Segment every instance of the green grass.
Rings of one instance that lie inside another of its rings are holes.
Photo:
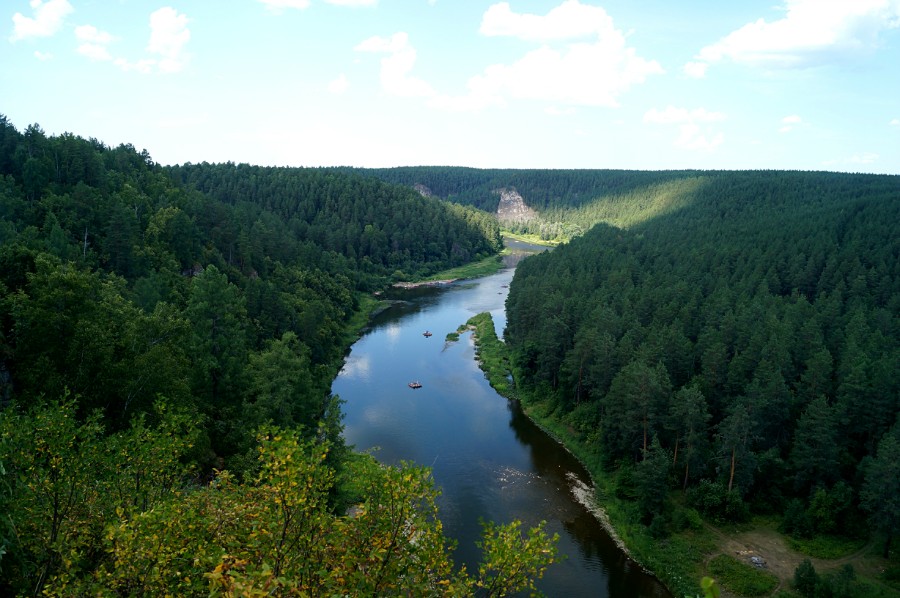
[[[504,238],[508,238],[536,245],[551,247],[554,247],[560,244],[559,241],[553,241],[541,239],[539,235],[533,234],[519,234],[505,231],[501,234]]]
[[[422,280],[421,282],[457,279],[468,279],[486,276],[495,273],[504,268],[500,255],[492,255],[479,261],[439,272]]]
[[[500,394],[509,398],[513,398],[513,389],[509,379],[510,367],[506,345],[497,337],[492,316],[489,312],[483,312],[468,319],[466,325],[476,327],[475,335],[476,355],[480,362],[480,366],[492,387]],[[462,330],[466,326],[461,326]]]
[[[709,563],[709,569],[711,576],[715,578],[721,586],[732,592],[741,596],[762,596],[770,594],[779,583],[777,578],[770,573],[760,570],[753,566],[739,561],[730,556],[722,554],[715,557]]]
[[[824,559],[834,559],[841,558],[854,553],[864,547],[866,543],[866,539],[852,539],[843,537],[829,536],[818,536],[811,539],[802,539],[787,537],[789,545],[793,550],[812,557]]]

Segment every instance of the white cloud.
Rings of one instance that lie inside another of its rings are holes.
[[[892,119],[889,124],[892,126],[900,126],[900,119],[894,118],[896,119]]]
[[[692,78],[701,78],[705,77],[706,71],[709,65],[703,62],[687,62],[683,68],[683,72],[688,76]]]
[[[847,159],[847,162],[851,164],[871,164],[877,161],[880,155],[870,152],[866,152],[866,153],[854,155]]]
[[[287,8],[294,9],[304,9],[308,8],[310,4],[310,0],[257,0],[261,3],[265,5],[267,9],[273,12],[278,13]]]
[[[787,133],[795,129],[797,125],[803,124],[802,118],[798,115],[790,115],[781,119],[782,126],[778,129],[779,133]]]
[[[279,15],[284,9],[295,9],[302,10],[308,8],[311,4],[311,0],[257,0],[261,3],[264,4],[269,11]],[[377,5],[378,0],[324,0],[327,4],[352,7],[373,6]]]
[[[126,72],[131,71],[147,74],[154,72],[167,73],[173,73],[181,71],[187,63],[188,57],[184,49],[190,38],[190,31],[187,27],[189,20],[187,16],[170,7],[163,7],[151,13],[149,21],[151,33],[146,50],[151,56],[132,62],[124,58],[115,59],[113,63]]]
[[[602,8],[580,4],[579,0],[566,0],[563,4],[550,10],[545,16],[513,13],[508,3],[504,2],[493,5],[484,13],[480,29],[481,33],[488,36],[510,36],[529,41],[544,41],[580,38],[596,35],[603,36],[615,31],[611,18]]]
[[[108,61],[113,59],[106,47],[115,39],[111,34],[101,31],[90,25],[77,26],[75,32],[76,38],[80,43],[78,47],[78,52],[94,60]]]
[[[153,59],[142,59],[135,62],[131,62],[123,58],[117,58],[113,63],[124,71],[128,72],[133,71],[145,74],[152,73],[157,65],[157,61]]]
[[[844,61],[850,57],[872,51],[878,46],[880,32],[900,26],[900,0],[785,0],[785,17],[771,22],[761,18],[734,31],[717,42],[702,49],[696,58],[707,64],[729,61],[754,67],[771,68],[803,68]]]
[[[347,90],[349,86],[349,82],[344,74],[342,73],[335,79],[330,82],[327,87],[328,91],[334,94],[342,94]]]
[[[45,61],[50,60],[54,57],[53,56],[52,54],[47,52],[35,51],[34,54],[35,58],[36,58],[41,61]]]
[[[563,116],[572,115],[576,113],[576,109],[572,107],[561,108],[556,106],[549,106],[543,111],[547,114],[551,116]]]
[[[480,32],[488,36],[507,36],[542,44],[511,64],[497,64],[489,66],[468,82],[468,95],[437,98],[430,103],[439,107],[464,110],[480,109],[492,105],[503,105],[510,99],[546,101],[560,104],[613,107],[618,106],[618,97],[634,85],[642,83],[650,75],[664,73],[657,61],[649,61],[637,56],[634,49],[627,47],[624,34],[614,27],[613,21],[602,8],[584,5],[576,0],[567,0],[544,15],[513,13],[507,3],[494,4],[483,15]]]
[[[691,110],[669,106],[662,110],[651,109],[645,113],[643,120],[647,123],[678,126],[679,135],[672,144],[683,149],[709,151],[724,143],[724,135],[713,128],[710,124],[724,121],[726,117],[725,113],[708,111],[704,107]]]
[[[184,47],[190,39],[190,32],[187,26],[188,20],[187,16],[170,7],[163,7],[150,14],[151,37],[146,50],[161,57],[158,62],[158,67],[161,72],[171,73],[181,71],[187,59],[183,51]]]
[[[49,0],[45,2],[38,0],[31,0],[30,5],[34,13],[34,17],[26,17],[17,11],[12,18],[14,25],[13,35],[9,38],[11,42],[32,37],[48,37],[54,35],[62,26],[66,16],[75,10],[67,0]]]
[[[494,4],[484,13],[480,31],[486,36],[509,36],[539,45],[512,63],[491,65],[468,80],[466,94],[455,96],[437,93],[429,84],[411,74],[416,58],[416,52],[405,33],[398,33],[389,38],[375,37],[367,39],[356,46],[356,51],[386,53],[381,65],[382,86],[387,92],[396,95],[426,97],[431,107],[454,111],[472,111],[506,104],[511,100],[534,100],[557,104],[614,107],[618,105],[618,97],[634,85],[642,83],[648,76],[664,72],[659,64],[637,56],[634,49],[627,47],[624,34],[615,28],[611,19],[602,8],[583,5],[577,0],[567,0],[544,16],[513,13],[507,3]]]
[[[383,89],[389,94],[406,97],[433,97],[435,92],[428,83],[410,74],[415,64],[417,55],[415,49],[409,42],[406,32],[399,32],[388,38],[377,36],[371,37],[358,44],[354,49],[361,52],[387,54],[381,61],[381,81]]]
[[[724,121],[726,117],[724,113],[707,111],[704,107],[691,110],[683,108],[677,108],[671,105],[662,110],[658,110],[653,108],[646,112],[644,116],[644,122],[663,124],[696,123],[697,122],[707,123]]]

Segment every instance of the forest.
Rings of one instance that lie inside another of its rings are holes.
[[[555,542],[543,529],[485,523],[482,566],[470,573],[453,565],[451,543],[443,535],[429,469],[410,464],[388,469],[342,443],[340,398],[330,395],[331,382],[381,288],[495,255],[503,245],[495,212],[501,189],[515,189],[538,215],[506,229],[567,243],[521,262],[510,286],[502,355],[511,362],[513,393],[534,416],[586,450],[604,499],[625,501],[631,543],[645,534],[668,556],[698,552],[679,536],[713,526],[752,525],[762,517],[799,545],[856,546],[873,542],[887,559],[883,582],[897,589],[896,539],[900,522],[900,177],[818,172],[749,171],[485,170],[450,167],[375,169],[265,167],[234,163],[163,166],[129,144],[114,147],[70,134],[49,136],[35,123],[21,132],[0,116],[0,595],[285,595],[322,594],[501,595],[529,590],[556,557]],[[810,567],[798,568],[795,589],[803,596],[862,595],[851,570],[826,578]],[[672,588],[696,590],[699,570],[688,567],[680,582],[665,563],[646,561]]]
[[[490,213],[496,213],[502,190],[514,190],[522,196],[526,204],[537,212],[536,217],[503,222],[504,229],[510,233],[531,235],[543,241],[564,242],[582,234],[599,222],[627,227],[641,220],[666,212],[678,206],[682,198],[690,195],[701,173],[697,171],[655,171],[536,169],[479,169],[459,167],[399,167],[376,169],[339,169],[377,178],[387,182],[415,187],[422,192],[451,202],[473,206]]]
[[[630,219],[600,223],[569,243],[520,263],[510,288],[505,335],[519,398],[559,425],[583,446],[611,481],[608,492],[633,502],[635,517],[658,542],[678,533],[692,517],[734,526],[762,516],[776,521],[782,534],[798,541],[817,539],[856,546],[872,537],[885,558],[896,554],[893,543],[900,531],[900,299],[900,177],[852,174],[760,171],[686,174],[655,188],[678,188],[677,200],[663,211]],[[803,596],[870,595],[820,587],[804,590]],[[895,563],[887,575],[896,581],[900,569]]]
[[[374,300],[371,293],[393,282],[423,276],[496,253],[501,243],[496,218],[472,208],[423,197],[412,189],[350,174],[316,169],[263,168],[231,163],[163,167],[129,144],[114,147],[70,134],[47,136],[37,123],[20,132],[0,115],[0,595],[270,595],[421,592],[439,587],[454,595],[497,595],[529,587],[554,558],[554,541],[540,527],[522,531],[517,524],[485,525],[483,568],[470,573],[456,569],[434,505],[436,492],[428,470],[411,465],[387,469],[343,445],[339,397],[330,396],[330,384]]]

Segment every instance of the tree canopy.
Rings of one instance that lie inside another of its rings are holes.
[[[625,226],[597,225],[578,239],[520,263],[510,289],[505,337],[514,357],[517,383],[525,395],[549,397],[558,419],[569,423],[584,437],[597,439],[608,468],[643,462],[653,439],[672,454],[688,492],[702,481],[719,485],[760,512],[783,512],[794,499],[812,514],[817,500],[834,500],[832,512],[862,522],[860,466],[875,457],[870,476],[883,477],[878,450],[890,454],[893,445],[885,438],[900,411],[900,388],[896,376],[900,363],[900,177],[827,173],[769,172],[676,173],[688,178],[663,183],[688,189],[674,209]],[[876,527],[890,534],[896,530],[871,498],[866,501]],[[844,525],[841,529],[865,531],[862,525]],[[874,496],[871,484],[862,496]]]

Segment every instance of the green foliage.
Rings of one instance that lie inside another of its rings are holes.
[[[869,463],[865,473],[865,480],[861,493],[861,507],[870,514],[870,520],[874,528],[885,537],[884,556],[889,556],[892,539],[900,532],[900,418],[889,431],[885,434],[879,443],[876,458]]]
[[[497,211],[501,189],[516,190],[537,213],[534,218],[504,222],[504,228],[515,234],[534,237],[546,241],[565,241],[583,233],[599,222],[627,227],[676,210],[690,201],[692,194],[706,182],[695,172],[646,172],[603,170],[536,170],[477,169],[453,167],[404,167],[387,169],[348,169],[360,174],[403,185],[424,187],[432,194],[454,202],[471,205],[489,212]]]
[[[844,538],[837,540],[837,544],[858,544],[852,540],[860,538],[865,530],[865,525],[854,506],[852,489],[845,481],[839,481],[830,489],[819,487],[812,492],[807,503],[796,498],[789,503],[780,526],[781,531],[790,534],[796,538],[805,540],[821,538],[824,543],[828,544],[827,538],[842,532]],[[800,542],[805,545],[815,545],[815,543]],[[854,533],[854,529],[860,532]]]
[[[243,483],[222,473],[217,488],[230,497],[210,535],[236,524],[228,518],[252,512],[242,501],[272,490],[254,475],[276,476],[251,458],[253,427],[270,422],[303,430],[302,439],[333,443],[320,469],[344,476],[345,447],[340,444],[340,400],[329,396],[330,382],[358,325],[359,293],[380,287],[395,270],[420,276],[481,259],[495,268],[500,239],[496,218],[470,207],[447,204],[402,188],[331,171],[308,169],[269,169],[230,164],[163,168],[128,144],[114,148],[70,135],[47,137],[36,124],[20,135],[0,114],[0,423],[3,430],[0,495],[5,516],[0,524],[3,574],[0,593],[38,593],[52,576],[54,592],[65,595],[113,586],[122,594],[175,592],[196,582],[205,593],[209,582],[200,576],[187,584],[181,575],[195,566],[187,551],[203,553],[211,536],[193,535],[216,495],[212,488],[182,493],[188,475],[212,480],[212,470],[228,464]],[[306,536],[291,531],[299,521],[282,509],[280,522],[293,533],[272,549],[271,571],[291,567],[283,547]],[[164,574],[139,568],[153,561],[155,552],[176,568]],[[204,573],[221,566],[241,569],[218,553],[208,553]],[[334,505],[337,491],[325,475],[326,495],[315,500]],[[51,405],[42,397],[69,396],[69,391],[79,399]],[[202,512],[179,529],[181,510]],[[246,587],[272,581],[257,569]],[[103,527],[114,522],[117,530],[107,537]]]
[[[492,316],[489,312],[484,312],[470,318],[465,325],[459,328],[473,327],[475,331],[475,337],[476,353],[480,366],[491,385],[498,393],[509,398],[513,398],[513,390],[510,380],[510,364],[505,344],[497,337]]]
[[[818,535],[810,538],[789,538],[788,543],[792,549],[802,554],[821,559],[837,559],[848,556],[858,551],[866,545],[866,538],[849,538],[845,536],[830,535]]]
[[[646,523],[651,521],[658,526],[663,525],[662,514],[667,505],[669,468],[671,460],[671,456],[660,444],[658,439],[654,437],[648,449],[644,451],[643,459],[634,466],[634,475],[636,500],[641,513],[641,519]]]
[[[795,589],[804,597],[810,598],[816,595],[816,589],[820,582],[819,576],[811,562],[807,559],[806,559],[795,569],[793,584]]]
[[[704,577],[701,581],[701,589],[703,590],[703,594],[704,598],[718,598],[720,594],[719,588],[716,582],[713,578],[708,577]]]
[[[773,575],[748,564],[740,562],[727,555],[718,555],[709,562],[709,568],[714,577],[728,590],[740,596],[761,596],[771,593],[778,584],[778,579]]]
[[[895,594],[882,587],[874,586],[867,582],[857,578],[856,572],[851,564],[846,564],[836,571],[825,575],[819,574],[809,560],[805,559],[797,568],[794,575],[793,584],[794,589],[802,596],[806,598],[835,598],[840,597],[854,598],[890,596]]]
[[[3,466],[0,509],[4,514],[2,544],[7,552],[2,563],[4,574],[0,587],[5,593],[38,593],[53,576],[60,576],[63,584],[96,566],[101,551],[105,526],[117,518],[126,520],[162,504],[181,489],[192,469],[181,461],[192,448],[195,424],[189,415],[163,402],[158,402],[152,417],[138,416],[129,429],[106,436],[98,412],[81,421],[77,416],[77,404],[66,392],[59,401],[43,401],[24,412],[14,405],[0,411],[0,462]]]
[[[606,192],[561,194],[554,207],[533,202],[543,218],[557,208],[587,212],[606,203],[608,219],[566,244],[520,263],[509,289],[505,338],[523,402],[539,401],[555,430],[571,426],[573,439],[587,444],[588,462],[602,461],[616,483],[608,495],[633,502],[621,519],[644,517],[656,534],[667,523],[671,533],[687,525],[675,509],[655,521],[637,506],[647,497],[637,489],[636,467],[651,437],[670,453],[673,476],[686,492],[685,503],[713,522],[746,522],[752,513],[784,513],[783,528],[809,549],[858,546],[859,538],[876,530],[888,555],[897,530],[894,521],[898,456],[880,459],[880,451],[891,454],[892,430],[900,408],[896,375],[900,357],[900,267],[893,250],[900,235],[900,177],[778,172],[656,173],[656,178],[608,172],[557,177],[577,186],[587,179],[605,178]],[[528,200],[530,188],[520,181],[493,187],[514,187]],[[647,198],[641,207],[627,204],[643,194]],[[866,526],[860,508],[870,517]]]
[[[749,509],[742,499],[739,493],[735,491],[729,492],[723,484],[702,479],[697,486],[690,489],[687,494],[687,500],[689,504],[706,516],[719,523],[731,522],[735,523],[747,521],[749,517]]]
[[[505,526],[486,526],[483,563],[476,578],[454,570],[435,504],[437,493],[427,469],[406,464],[396,468],[380,466],[371,458],[350,460],[352,492],[360,499],[347,513],[333,513],[328,507],[328,495],[336,477],[327,463],[328,444],[302,439],[299,433],[270,427],[259,435],[257,479],[240,484],[226,472],[219,472],[212,485],[187,491],[132,517],[122,516],[106,532],[105,556],[94,570],[79,575],[66,564],[46,589],[48,596],[78,594],[276,596],[320,594],[335,595],[470,595],[478,587],[495,596],[533,587],[533,583],[556,558],[555,539],[548,536],[540,526],[522,535],[518,521]]]

